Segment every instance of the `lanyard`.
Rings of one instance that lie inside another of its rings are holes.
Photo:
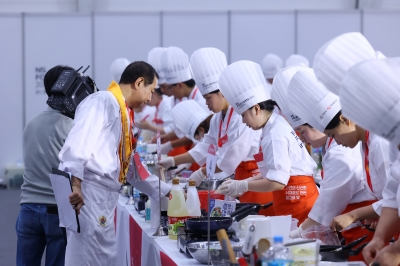
[[[132,146],[135,147],[136,140],[133,135],[133,126],[135,125],[134,120],[134,114],[133,110],[128,107],[126,108],[129,116],[130,124],[129,130],[132,141]]]
[[[325,152],[328,150],[333,140],[333,138],[329,138],[331,139],[329,140],[327,148]],[[321,177],[323,180],[324,176],[324,171],[322,167],[321,173]]]
[[[366,174],[367,180],[368,185],[372,192],[373,192],[372,182],[371,180],[369,164],[369,149],[368,145],[369,135],[369,131],[366,131],[365,143],[365,147],[364,160]]]
[[[198,88],[196,87],[193,94],[191,98],[193,100],[194,99],[196,94],[198,90]]]
[[[155,116],[152,122],[154,122],[156,124],[163,124],[163,120],[161,119],[159,119],[157,118],[159,109],[159,105],[161,104],[162,100],[161,98],[161,101],[156,105],[156,109]]]
[[[229,114],[227,123],[226,128],[226,132],[228,129],[231,117],[233,113],[234,109],[233,110],[232,106]],[[218,139],[218,143],[220,142],[221,136],[221,128],[222,130],[223,119],[221,119],[220,122],[219,130]]]

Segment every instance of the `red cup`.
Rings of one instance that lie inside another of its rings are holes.
[[[200,202],[200,208],[206,210],[208,214],[209,208],[209,204],[207,204],[208,200],[208,191],[204,190],[202,191],[198,191],[198,194]],[[216,191],[212,190],[210,192],[210,199],[217,199],[224,200],[225,196],[221,194],[217,194],[213,193]]]

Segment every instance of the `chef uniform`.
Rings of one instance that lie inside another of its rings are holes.
[[[283,117],[273,112],[262,130],[260,141],[262,151],[254,156],[260,170],[262,177],[286,185],[283,190],[273,192],[274,203],[273,205],[276,215],[288,215],[290,214],[301,222],[306,218],[315,201],[318,196],[318,191],[312,176],[316,168],[316,164],[305,149],[304,145],[297,136],[295,132]],[[238,114],[241,114],[258,103],[269,100],[270,96],[265,87],[266,82],[259,65],[250,61],[238,61],[227,67],[221,75],[219,82],[222,93]]]
[[[265,79],[274,79],[275,74],[282,68],[283,64],[282,59],[278,56],[275,54],[269,53],[263,58],[261,66]]]
[[[126,171],[126,163],[120,160],[122,138],[129,135],[132,122],[129,118],[130,109],[126,108],[123,97],[118,85],[113,81],[107,91],[102,91],[89,95],[78,107],[75,114],[74,125],[67,138],[64,145],[59,154],[60,163],[59,168],[82,180],[81,189],[85,204],[80,210],[79,219],[82,232],[77,233],[67,229],[66,266],[97,265],[116,265],[116,240],[114,224],[114,215],[119,192],[121,188],[121,181],[125,176],[120,171]],[[137,179],[135,183],[141,184],[142,191],[151,195],[154,199],[158,199],[158,177],[152,176],[147,178],[145,182]],[[162,182],[162,196],[168,193],[171,187]],[[129,154],[128,146],[124,145]],[[129,131],[127,135],[122,134]]]
[[[113,79],[116,83],[119,83],[121,76],[126,67],[130,64],[130,61],[128,59],[124,58],[116,58],[112,63],[110,67],[110,71]]]
[[[230,105],[224,116],[221,111],[214,115],[210,122],[209,132],[204,136],[204,140],[196,145],[196,147],[189,151],[191,155],[199,164],[205,161],[208,148],[211,143],[217,148],[217,166],[228,176],[235,172],[235,180],[242,180],[257,175],[259,172],[256,162],[254,160],[253,155],[258,152],[258,143],[260,132],[252,130],[242,123],[242,117],[238,115]],[[190,61],[192,72],[198,86],[202,95],[208,94],[219,89],[218,81],[220,74],[227,66],[225,54],[221,51],[215,48],[203,48],[194,52]],[[250,202],[264,204],[273,201],[272,193],[247,192],[239,197],[240,202]],[[270,215],[274,215],[273,207],[259,211],[259,214]]]
[[[337,144],[333,139],[328,137],[323,148],[323,157],[322,161],[323,169],[323,179],[320,185],[320,195],[314,205],[308,217],[325,226],[329,226],[334,217],[357,208],[370,205],[375,202],[377,198],[371,193],[365,181],[364,174],[363,162],[360,149],[361,143],[352,149]],[[308,68],[302,68],[293,76],[288,89],[288,98],[291,109],[305,119],[307,123],[322,133],[341,108],[339,97],[327,90],[316,78],[312,69]],[[358,227],[353,229],[342,231],[343,238],[346,238],[346,242],[350,242],[367,234],[370,240],[373,236],[373,232],[367,231]],[[362,256],[357,258],[362,259]]]
[[[285,62],[285,67],[298,66],[302,66],[307,67],[309,66],[309,62],[307,58],[302,55],[297,54],[293,54],[289,56]]]

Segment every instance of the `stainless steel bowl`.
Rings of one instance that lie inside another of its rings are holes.
[[[222,179],[218,179],[204,180],[200,183],[200,185],[196,187],[198,191],[199,190],[209,190],[207,189],[213,190],[217,190],[218,187],[225,181],[230,178],[231,179],[233,179],[233,175]]]
[[[208,242],[196,242],[194,243],[187,244],[187,248],[194,259],[203,264],[207,264],[209,260],[208,253]],[[214,265],[221,265],[224,263],[221,245],[218,241],[210,241],[210,262]],[[232,247],[237,257],[242,257],[241,252],[242,247],[242,243],[231,242]]]

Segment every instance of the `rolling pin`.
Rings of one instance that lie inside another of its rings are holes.
[[[227,245],[228,252],[230,263],[238,263],[236,257],[236,256],[232,248],[230,241],[226,232],[225,229],[221,229],[216,232],[219,241],[222,247],[224,241],[223,241],[224,239]]]

